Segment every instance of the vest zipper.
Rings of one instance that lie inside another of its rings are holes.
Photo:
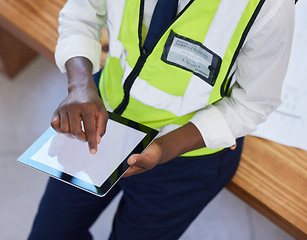
[[[156,40],[148,51],[145,50],[142,45],[142,29],[144,10],[144,6],[145,0],[141,0],[140,5],[139,25],[138,28],[139,41],[140,57],[139,57],[135,66],[131,72],[126,79],[123,87],[124,89],[124,97],[122,101],[114,111],[114,113],[121,115],[124,111],[129,103],[130,93],[132,86],[138,76],[144,65],[148,56],[149,56],[155,47],[156,45],[163,35],[169,28],[186,10],[194,1],[195,0],[190,0],[189,2],[184,8],[171,22],[162,32]]]
[[[142,26],[143,22],[144,10],[145,0],[141,0],[140,3],[139,21],[138,30],[139,45],[140,55],[135,66],[126,79],[124,85],[123,84],[124,93],[124,97],[122,101],[114,111],[114,113],[121,115],[124,111],[129,103],[130,93],[132,86],[139,74],[149,54],[142,46]]]
[[[121,115],[126,108],[129,102],[130,92],[131,89],[134,82],[138,76],[149,54],[144,50],[146,49],[143,49],[142,48],[140,57],[139,57],[135,66],[131,72],[126,79],[124,85],[123,84],[124,92],[124,97],[122,101],[119,105],[114,111],[114,113]]]

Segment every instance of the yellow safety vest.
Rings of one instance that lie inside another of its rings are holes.
[[[172,124],[178,127],[187,123],[196,112],[217,101],[227,95],[230,71],[242,46],[248,32],[265,0],[191,0],[160,37],[153,48],[147,52],[142,48],[142,28],[144,8],[144,0],[106,0],[106,4],[109,35],[109,53],[99,86],[104,103],[109,111],[114,111],[125,117],[156,129]],[[184,156],[192,156],[212,154],[222,149],[214,149],[203,148],[184,154]]]

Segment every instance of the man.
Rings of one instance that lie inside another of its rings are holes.
[[[59,37],[56,53],[56,62],[62,72],[68,72],[68,95],[55,112],[51,124],[55,130],[87,142],[91,153],[97,153],[97,145],[104,133],[108,117],[106,109],[159,130],[160,136],[140,155],[132,155],[128,160],[130,167],[123,178],[105,198],[99,198],[54,180],[50,179],[29,239],[92,239],[88,229],[103,210],[121,189],[124,193],[116,214],[110,239],[178,239],[193,220],[212,198],[230,181],[238,166],[243,143],[242,137],[254,130],[280,103],[281,89],[289,58],[294,26],[294,1],[287,0],[273,1],[246,0],[242,1],[181,0],[174,3],[175,8],[171,7],[171,0],[165,2],[163,7],[158,9],[163,0],[105,0],[73,0],[69,0],[61,11],[59,19]],[[101,29],[105,22],[106,15],[109,34],[109,55],[97,89],[92,74],[99,70],[100,47],[99,42]],[[161,9],[166,9],[175,13],[169,22],[157,33],[154,26],[166,15]],[[83,120],[85,131],[80,127]]]

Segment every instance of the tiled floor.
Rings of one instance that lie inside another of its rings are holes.
[[[55,66],[42,57],[39,57],[34,61],[16,77],[10,80],[0,73],[0,194],[0,240],[24,240],[28,235],[36,210],[47,180],[47,176],[17,163],[16,159],[38,138],[49,125],[50,119],[54,110],[66,94],[66,77],[60,73]],[[289,240],[294,239],[267,219],[251,208],[227,190],[223,190],[197,218],[181,238],[183,240],[200,240],[204,239],[213,240]],[[119,198],[117,198],[91,228],[95,239],[107,239],[111,227],[113,215]]]

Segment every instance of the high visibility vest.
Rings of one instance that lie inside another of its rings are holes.
[[[227,95],[230,71],[242,46],[247,34],[263,4],[265,0],[192,0],[187,5],[177,16],[159,38],[152,49],[146,52],[142,47],[142,33],[144,6],[144,0],[106,0],[107,17],[109,36],[109,53],[99,86],[104,103],[109,111],[114,111],[125,117],[156,129],[171,125],[177,127],[186,124],[196,112],[217,101]],[[211,154],[222,150],[202,148],[185,154],[183,156],[193,156]]]

